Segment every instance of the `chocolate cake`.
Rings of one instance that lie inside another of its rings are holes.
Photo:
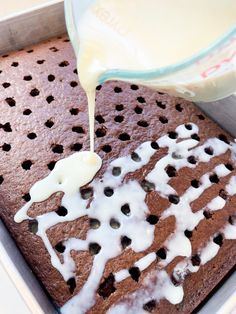
[[[30,202],[30,190],[33,185],[53,172],[57,161],[74,153],[89,150],[87,102],[85,95],[78,81],[75,58],[68,37],[60,37],[1,57],[0,70],[1,117],[0,122],[1,141],[0,146],[0,215],[11,233],[29,265],[58,307],[62,307],[62,313],[174,313],[192,313],[236,264],[235,236],[236,230],[236,218],[235,214],[236,190],[235,150],[233,138],[207,117],[194,104],[179,98],[174,98],[137,85],[113,81],[97,87],[95,126],[95,150],[103,160],[103,165],[92,182],[78,191],[78,207],[73,210],[62,205],[63,193],[58,191],[42,202],[33,202],[28,211],[29,218],[18,224],[13,219],[22,206]],[[49,224],[44,236],[38,230],[43,219]],[[58,223],[50,225],[51,216]],[[92,275],[94,280],[87,284]]]

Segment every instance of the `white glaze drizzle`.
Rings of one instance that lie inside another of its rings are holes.
[[[65,281],[75,275],[75,264],[70,254],[71,250],[81,251],[88,250],[90,242],[100,244],[101,250],[94,258],[92,268],[87,281],[78,294],[65,304],[61,310],[64,313],[76,314],[85,313],[95,302],[94,295],[102,277],[105,266],[108,260],[121,254],[122,250],[120,240],[122,236],[127,236],[132,240],[130,248],[136,252],[143,252],[153,243],[155,227],[146,221],[146,217],[149,211],[145,202],[146,193],[136,181],[122,182],[127,173],[136,171],[146,165],[155,152],[150,142],[145,142],[134,151],[142,159],[137,162],[130,155],[113,160],[101,180],[94,180],[91,185],[94,191],[94,197],[87,209],[88,201],[82,199],[78,191],[81,186],[89,182],[101,166],[97,159],[96,167],[90,172],[90,176],[82,182],[78,177],[82,173],[87,173],[88,170],[81,161],[75,161],[76,174],[66,169],[67,162],[75,160],[75,154],[57,163],[55,168],[47,178],[36,183],[30,191],[31,199],[15,216],[15,221],[20,222],[31,217],[26,213],[33,203],[45,200],[52,194],[58,191],[63,191],[62,205],[69,211],[65,217],[58,216],[54,211],[37,217],[38,223],[38,230],[37,235],[41,237],[51,257],[52,264],[62,275]],[[160,159],[150,173],[146,175],[146,180],[155,184],[155,188],[163,198],[177,192],[167,183],[170,179],[165,170],[168,165],[175,167],[177,171],[184,167],[196,167],[199,162],[208,162],[211,158],[221,155],[229,149],[233,150],[231,146],[215,138],[209,139],[202,146],[197,146],[199,142],[190,138],[192,134],[198,133],[198,126],[189,122],[190,130],[184,125],[177,127],[178,138],[172,139],[167,134],[157,140],[159,147],[168,147],[168,154]],[[168,252],[167,262],[171,261],[176,255],[191,256],[191,248],[190,241],[183,234],[185,229],[192,230],[203,218],[203,210],[193,214],[189,205],[193,200],[198,198],[205,189],[211,186],[208,173],[201,178],[201,186],[197,189],[189,188],[181,199],[180,204],[170,206],[163,214],[162,219],[174,214],[177,220],[176,233],[167,240],[166,245]],[[75,239],[69,239],[63,243],[65,250],[63,254],[63,264],[59,259],[48,239],[46,233],[49,228],[61,222],[71,221],[86,215],[92,218],[97,218],[101,224],[99,228],[89,230],[85,240]],[[142,271],[154,262],[155,253],[150,253],[135,263]],[[224,165],[218,165],[214,171],[219,177],[227,175],[229,172]],[[115,274],[115,278],[118,282],[130,276],[128,270],[121,270]],[[131,213],[128,217],[121,212],[121,206],[127,203],[130,207]],[[105,187],[113,188],[114,193],[110,198],[103,194]],[[117,229],[113,229],[110,225],[111,218],[117,220],[121,226]],[[113,167],[120,167],[122,173],[117,176],[112,175]],[[214,150],[212,155],[206,154],[204,149],[211,146]],[[192,164],[187,161],[188,156],[194,156],[197,164]],[[178,206],[184,207],[185,216],[177,213]],[[219,200],[215,201],[210,207],[220,209]],[[164,291],[173,288],[167,287],[162,292],[165,297],[171,299],[168,293]],[[176,249],[180,240],[183,242],[182,251]],[[233,180],[228,189],[235,189]],[[62,180],[62,184],[58,184],[58,180]]]
[[[140,289],[130,295],[128,302],[121,302],[115,305],[108,310],[107,314],[135,314],[148,313],[143,310],[143,304],[147,303],[152,299],[156,300],[156,302],[164,298],[173,304],[179,304],[183,298],[183,291],[182,287],[175,287],[172,283],[166,271],[162,270],[161,271],[155,272],[150,273],[145,279],[143,283],[143,289]]]
[[[163,246],[167,248],[167,255],[164,261],[158,263],[163,267],[169,264],[175,257],[179,256],[183,256],[190,257],[192,252],[191,243],[189,239],[185,236],[184,231],[187,230],[192,231],[198,225],[201,220],[205,218],[203,214],[204,210],[207,209],[210,211],[215,211],[223,208],[224,207],[219,208],[220,200],[218,203],[219,196],[214,198],[203,208],[194,213],[191,210],[191,208],[186,200],[189,200],[191,194],[191,202],[197,199],[206,189],[213,185],[209,180],[210,173],[208,173],[203,175],[199,182],[205,183],[205,187],[201,184],[201,188],[196,189],[192,187],[188,188],[181,198],[179,204],[175,205],[171,205],[169,208],[164,211],[160,219],[165,219],[170,216],[174,214],[176,221],[176,226],[175,233],[170,236],[166,241]],[[227,176],[230,172],[222,163],[221,165],[216,166],[212,173],[216,173],[220,177]],[[118,277],[118,282],[122,281],[122,275],[125,279],[130,276],[129,271],[124,269],[115,274],[115,278]],[[226,190],[233,187],[234,182],[236,187],[236,177],[232,176],[226,186]],[[148,266],[144,268],[146,268],[151,265],[151,262],[145,266]],[[226,201],[220,197],[224,202],[224,206],[226,203]],[[236,189],[234,194],[230,194],[232,197],[236,193]],[[231,224],[227,227],[230,229]],[[128,275],[125,278],[124,274]],[[154,252],[147,255],[154,254]],[[134,264],[135,267],[138,262]],[[213,206],[215,203],[215,209]]]
[[[190,259],[186,258],[175,266],[173,273],[177,274],[181,281],[180,285],[175,286],[168,275],[165,270],[158,271],[154,271],[148,275],[145,279],[143,283],[143,287],[128,296],[128,299],[113,306],[108,310],[107,314],[125,314],[148,313],[143,309],[143,305],[150,301],[154,299],[156,303],[162,299],[167,299],[170,303],[175,304],[182,302],[184,295],[184,291],[182,285],[187,275],[192,272],[193,273],[199,270],[200,266],[193,266]],[[208,242],[206,246],[200,251],[199,250],[199,254],[201,261],[201,266],[212,260],[217,254],[220,248],[220,246],[213,242],[214,235]],[[223,234],[226,239],[236,239],[236,225],[226,224],[226,226],[221,230],[221,234]]]

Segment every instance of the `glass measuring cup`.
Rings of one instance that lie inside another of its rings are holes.
[[[106,71],[101,74],[98,80],[98,85],[108,80],[119,80],[131,82],[144,85],[162,92],[167,92],[175,96],[179,96],[190,100],[207,102],[221,99],[230,95],[236,91],[236,24],[234,27],[205,49],[187,59],[175,64],[160,68],[146,71],[128,71],[124,69],[115,69]],[[69,35],[75,51],[77,55],[79,48],[79,42],[78,29],[80,20],[83,15],[91,4],[97,0],[65,0],[65,9],[66,21]]]

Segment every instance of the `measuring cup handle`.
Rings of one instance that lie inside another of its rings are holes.
[[[70,38],[71,42],[77,56],[79,49],[79,40],[78,29],[81,18],[87,9],[95,0],[65,0],[64,3],[65,17],[68,34]]]
[[[79,47],[78,40],[78,35],[76,23],[74,15],[74,11],[73,0],[65,0],[64,3],[65,18],[67,30],[69,36],[76,55],[77,55]]]

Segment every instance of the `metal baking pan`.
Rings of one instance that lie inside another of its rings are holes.
[[[0,314],[15,314],[16,310],[10,312],[4,305],[4,294],[1,293],[1,289],[11,298],[11,302],[15,304],[16,298],[19,302],[17,309],[17,314],[54,314],[58,312],[48,296],[28,266],[2,222],[0,220]],[[56,0],[49,3],[24,12],[13,15],[0,20],[0,54],[19,49],[52,37],[60,35],[66,32],[64,17],[64,8],[62,0]],[[236,314],[236,272],[234,272],[219,288],[197,312],[199,314]],[[197,105],[209,116],[231,134],[236,137],[236,94],[224,100],[206,104],[201,103]]]

